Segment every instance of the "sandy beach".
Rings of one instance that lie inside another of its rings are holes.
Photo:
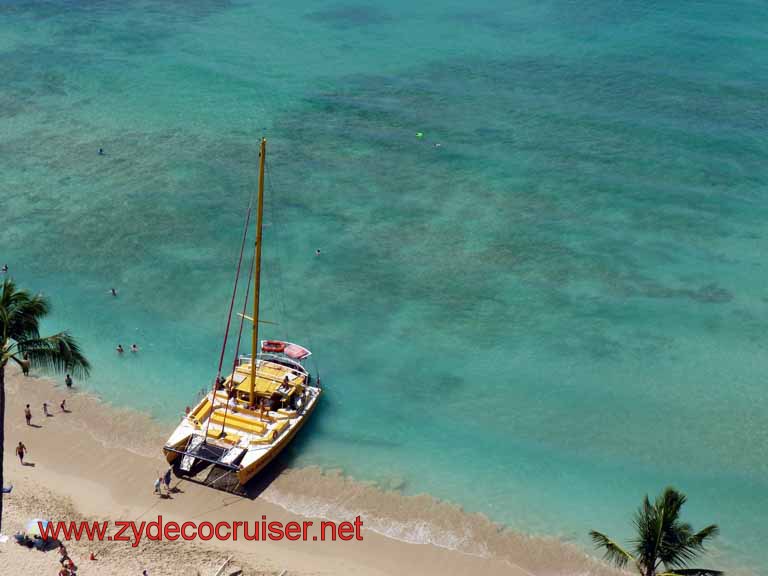
[[[408,498],[313,469],[272,471],[264,486],[257,486],[256,498],[233,496],[174,476],[171,498],[160,498],[153,493],[152,482],[167,467],[160,450],[167,431],[142,413],[112,408],[93,396],[40,377],[24,377],[10,369],[7,378],[5,481],[15,487],[6,497],[2,533],[13,535],[31,518],[58,520],[116,520],[153,521],[161,514],[166,521],[253,521],[265,516],[270,520],[285,522],[306,519],[275,504],[323,497],[333,490],[343,491],[351,515],[363,509],[363,540],[346,542],[260,542],[142,541],[136,548],[125,542],[68,542],[69,552],[83,574],[139,574],[146,569],[150,575],[212,574],[228,558],[232,558],[227,575],[241,569],[243,574],[338,574],[439,574],[534,575],[574,573],[610,574],[574,547],[552,540],[532,538],[506,532],[481,517],[474,518],[454,507],[423,497]],[[430,544],[415,544],[388,537],[365,527],[367,522],[380,527],[386,514],[390,523],[414,517],[422,526],[434,519],[433,530],[461,522],[465,535],[474,523],[473,534],[456,550]],[[44,553],[20,547],[11,540],[0,546],[4,566],[13,573],[56,574],[59,567],[57,551]],[[13,451],[19,440],[27,446],[29,466],[21,466]],[[362,501],[378,500],[379,513],[367,515]],[[34,427],[24,424],[24,404],[31,404]],[[43,416],[42,402],[48,402],[52,416]],[[61,412],[59,404],[66,397],[68,413]],[[87,559],[95,552],[96,561]]]

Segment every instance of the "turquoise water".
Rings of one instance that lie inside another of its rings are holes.
[[[270,138],[264,316],[280,321],[266,336],[290,337],[312,347],[328,392],[322,408],[290,456],[299,464],[317,464],[411,494],[425,491],[525,531],[557,535],[583,543],[591,527],[627,537],[630,514],[643,495],[671,483],[688,493],[691,521],[720,523],[718,561],[764,568],[768,555],[759,536],[768,507],[767,279],[768,155],[768,11],[760,2],[467,2],[271,3],[217,0],[125,2],[105,1],[0,2],[0,256],[20,284],[49,293],[56,307],[50,328],[66,326],[80,337],[96,368],[87,386],[115,402],[148,410],[168,423],[214,375],[247,198],[255,186],[258,137]],[[112,352],[116,343],[141,345],[141,355],[119,358]]]

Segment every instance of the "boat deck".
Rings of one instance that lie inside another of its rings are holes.
[[[183,471],[188,472],[195,460],[211,464],[237,472],[242,484],[253,476],[279,453],[301,427],[314,408],[321,393],[319,388],[307,387],[308,400],[306,407],[301,413],[291,410],[266,411],[262,417],[259,413],[239,404],[233,413],[225,400],[226,392],[209,393],[196,408],[177,428],[166,445],[166,452],[173,455],[169,462],[182,455]],[[203,413],[208,412],[200,421],[192,415]],[[187,465],[183,466],[186,457]]]
[[[302,385],[305,381],[305,376],[292,368],[273,362],[258,360],[256,368],[256,380],[254,388],[257,394],[262,397],[271,396],[281,388],[287,379],[292,385]],[[228,388],[232,385],[237,390],[239,399],[247,399],[251,382],[251,364],[242,364],[236,368],[235,372],[225,381],[224,386]]]

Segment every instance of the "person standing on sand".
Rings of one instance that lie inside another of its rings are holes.
[[[171,486],[172,472],[172,467],[169,467],[165,474],[163,478],[167,493],[170,494],[171,489],[170,484]]]
[[[21,367],[22,367],[22,371],[24,376],[29,376],[30,366],[31,366],[31,362],[29,358],[29,355],[26,351],[23,355]]]
[[[29,427],[31,424],[31,420],[32,416],[30,406],[28,403],[25,408],[25,415],[26,423]]]
[[[66,374],[65,380],[65,384],[67,388],[71,389],[73,384],[73,381],[70,375],[71,374]]]
[[[16,448],[16,453],[19,459],[21,464],[24,465],[24,464],[23,460],[26,453],[27,453],[27,449],[25,445],[20,441],[17,447]]]
[[[70,559],[67,550],[63,542],[60,542],[59,545],[58,551],[60,555],[60,557],[59,561],[63,567]]]
[[[163,478],[161,477],[163,476],[158,476],[154,483],[154,493],[158,495],[162,495],[161,487]]]
[[[60,408],[62,412],[67,412],[66,405],[66,399],[63,399],[60,404]]]
[[[49,412],[48,411],[48,406],[47,402],[44,402],[43,405],[43,410],[44,414],[46,417],[50,416]]]

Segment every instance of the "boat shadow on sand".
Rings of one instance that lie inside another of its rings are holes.
[[[244,486],[240,485],[235,474],[231,471],[214,466],[202,464],[197,465],[188,473],[182,472],[174,465],[174,475],[178,478],[198,484],[253,500],[257,499],[283,471],[290,467],[291,456],[286,455],[280,455],[271,462],[254,478]],[[177,486],[172,493],[182,492]]]

